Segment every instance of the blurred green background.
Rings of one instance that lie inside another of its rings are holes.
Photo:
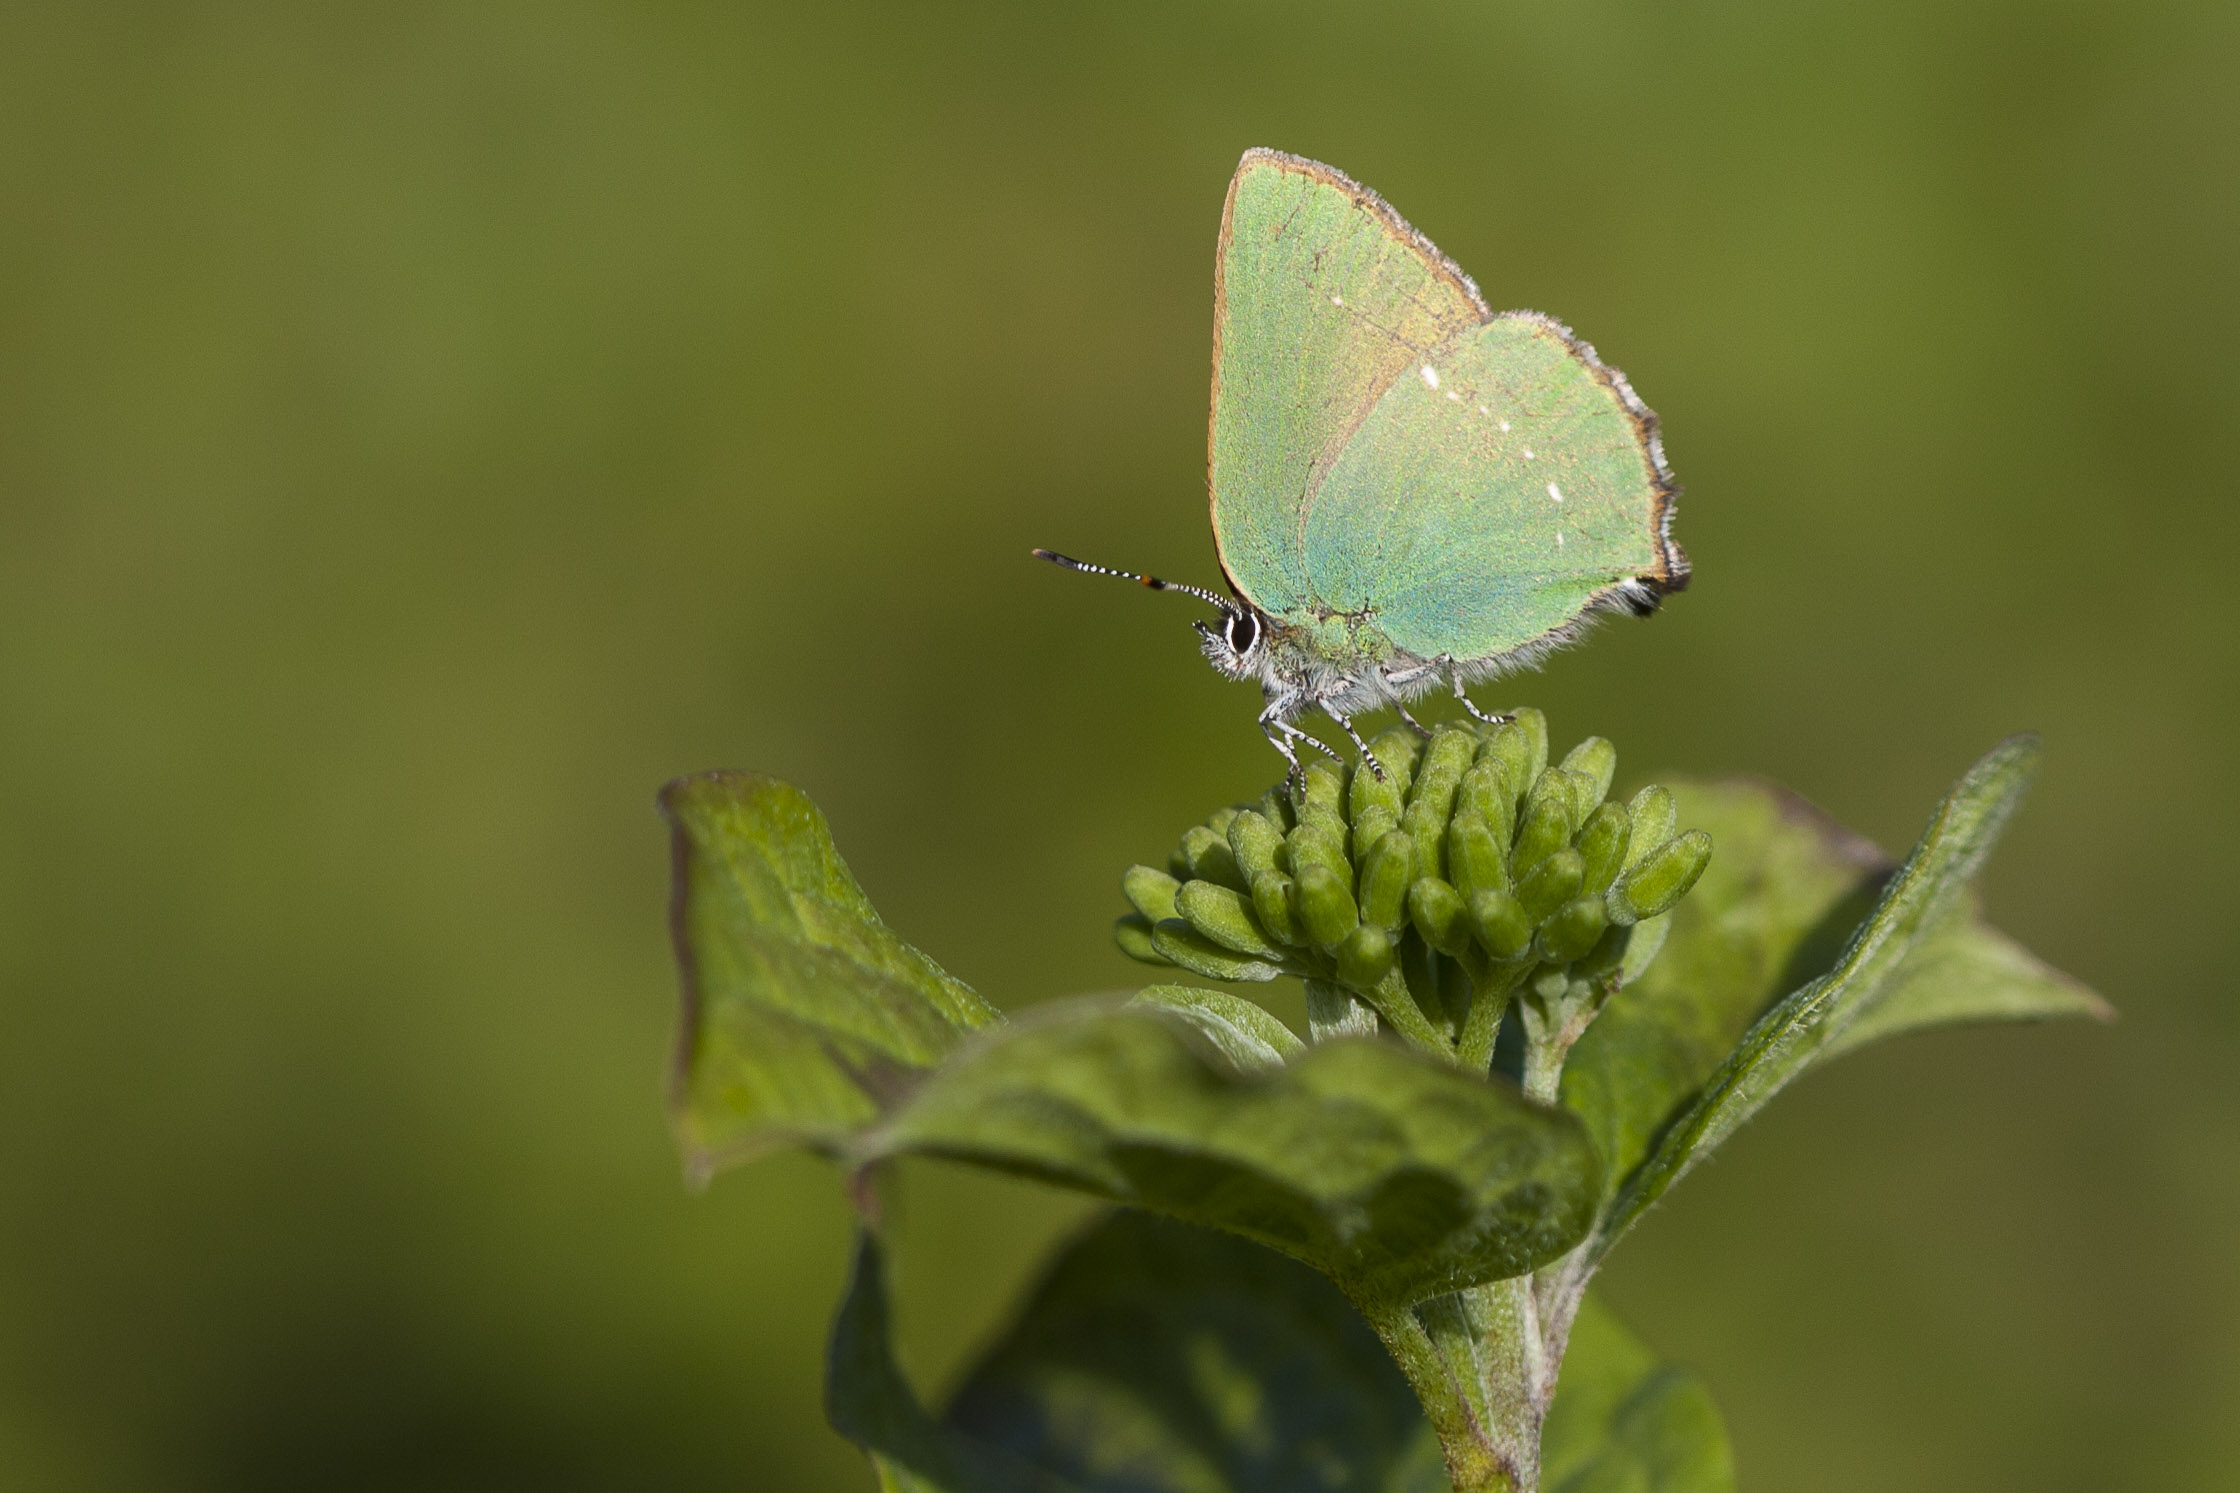
[[[23,5],[0,11],[0,1483],[68,1489],[855,1489],[870,1480],[818,1413],[819,1337],[838,1293],[849,1221],[828,1168],[779,1157],[687,1194],[658,1107],[672,1017],[657,784],[703,766],[750,765],[805,784],[893,925],[1004,1005],[1141,981],[1107,941],[1119,869],[1276,774],[1252,707],[1197,659],[1188,605],[1033,565],[1030,544],[1213,581],[1202,485],[1212,249],[1225,179],[1249,144],[1325,158],[1378,188],[1477,277],[1493,303],[1555,311],[1596,342],[1664,416],[1698,583],[1650,623],[1618,622],[1506,696],[1618,741],[1625,779],[1658,769],[1771,773],[1896,849],[1974,754],[2018,726],[2046,733],[2047,768],[1989,883],[1994,917],[2124,1008],[2120,1026],[1929,1035],[1847,1061],[1773,1107],[1617,1256],[1608,1291],[1646,1337],[1708,1374],[1751,1489],[2240,1489],[2240,1059],[2233,456],[2240,371],[2240,12],[2228,4],[1899,3],[1854,7],[1591,0],[1579,4]],[[930,1169],[907,1177],[899,1234],[907,1359],[934,1389],[996,1324],[1072,1203]]]

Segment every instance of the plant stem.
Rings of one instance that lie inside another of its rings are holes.
[[[1520,1479],[1521,1468],[1501,1457],[1481,1416],[1486,1404],[1467,1334],[1459,1340],[1443,1331],[1436,1340],[1415,1308],[1364,1312],[1414,1390],[1438,1436],[1454,1493],[1534,1493],[1534,1483]]]
[[[1534,1036],[1527,1039],[1522,1076],[1522,1090],[1527,1097],[1546,1104],[1555,1104],[1559,1099],[1561,1075],[1569,1046],[1557,1039]]]
[[[1424,1302],[1409,1310],[1366,1314],[1416,1392],[1438,1436],[1456,1493],[1534,1493],[1538,1486],[1540,1431],[1551,1393],[1531,1276],[1520,1276]]]
[[[1489,1070],[1504,1013],[1518,984],[1530,966],[1529,962],[1499,966],[1472,950],[1474,957],[1466,965],[1472,987],[1468,1012],[1457,1048],[1458,1062],[1468,1071],[1482,1075]]]
[[[1381,981],[1374,992],[1360,992],[1384,1017],[1403,1038],[1418,1048],[1443,1055],[1451,1051],[1445,1039],[1430,1022],[1408,985],[1400,965],[1396,962]]]
[[[1341,984],[1309,978],[1305,983],[1306,1004],[1311,1038],[1317,1043],[1341,1036],[1375,1037],[1377,1030],[1377,1016],[1374,1009]]]

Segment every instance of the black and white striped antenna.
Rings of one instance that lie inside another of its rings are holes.
[[[1194,596],[1233,616],[1243,611],[1235,601],[1206,589],[1183,583],[1170,582],[1145,574],[1127,571],[1086,562],[1049,550],[1037,548],[1031,552],[1037,557],[1071,570],[1132,580],[1150,589],[1174,591]]]

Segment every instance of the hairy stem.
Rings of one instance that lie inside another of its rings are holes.
[[[1483,1370],[1482,1350],[1485,1340],[1472,1330],[1471,1313],[1461,1297],[1448,1297],[1419,1307],[1364,1312],[1414,1390],[1438,1438],[1455,1493],[1536,1493],[1537,1436],[1533,1437],[1529,1458],[1519,1461],[1514,1441],[1497,1422],[1498,1412]]]
[[[1420,1049],[1444,1055],[1451,1050],[1445,1039],[1431,1023],[1410,987],[1399,964],[1395,963],[1374,992],[1361,992],[1402,1038]]]
[[[1516,988],[1530,964],[1498,965],[1473,949],[1466,966],[1472,985],[1467,1017],[1457,1047],[1458,1063],[1468,1071],[1482,1075],[1489,1070],[1505,1011]]]

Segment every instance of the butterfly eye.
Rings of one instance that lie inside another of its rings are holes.
[[[1252,614],[1240,612],[1231,614],[1226,625],[1227,640],[1234,654],[1241,656],[1249,652],[1257,641],[1259,633],[1259,623]]]

